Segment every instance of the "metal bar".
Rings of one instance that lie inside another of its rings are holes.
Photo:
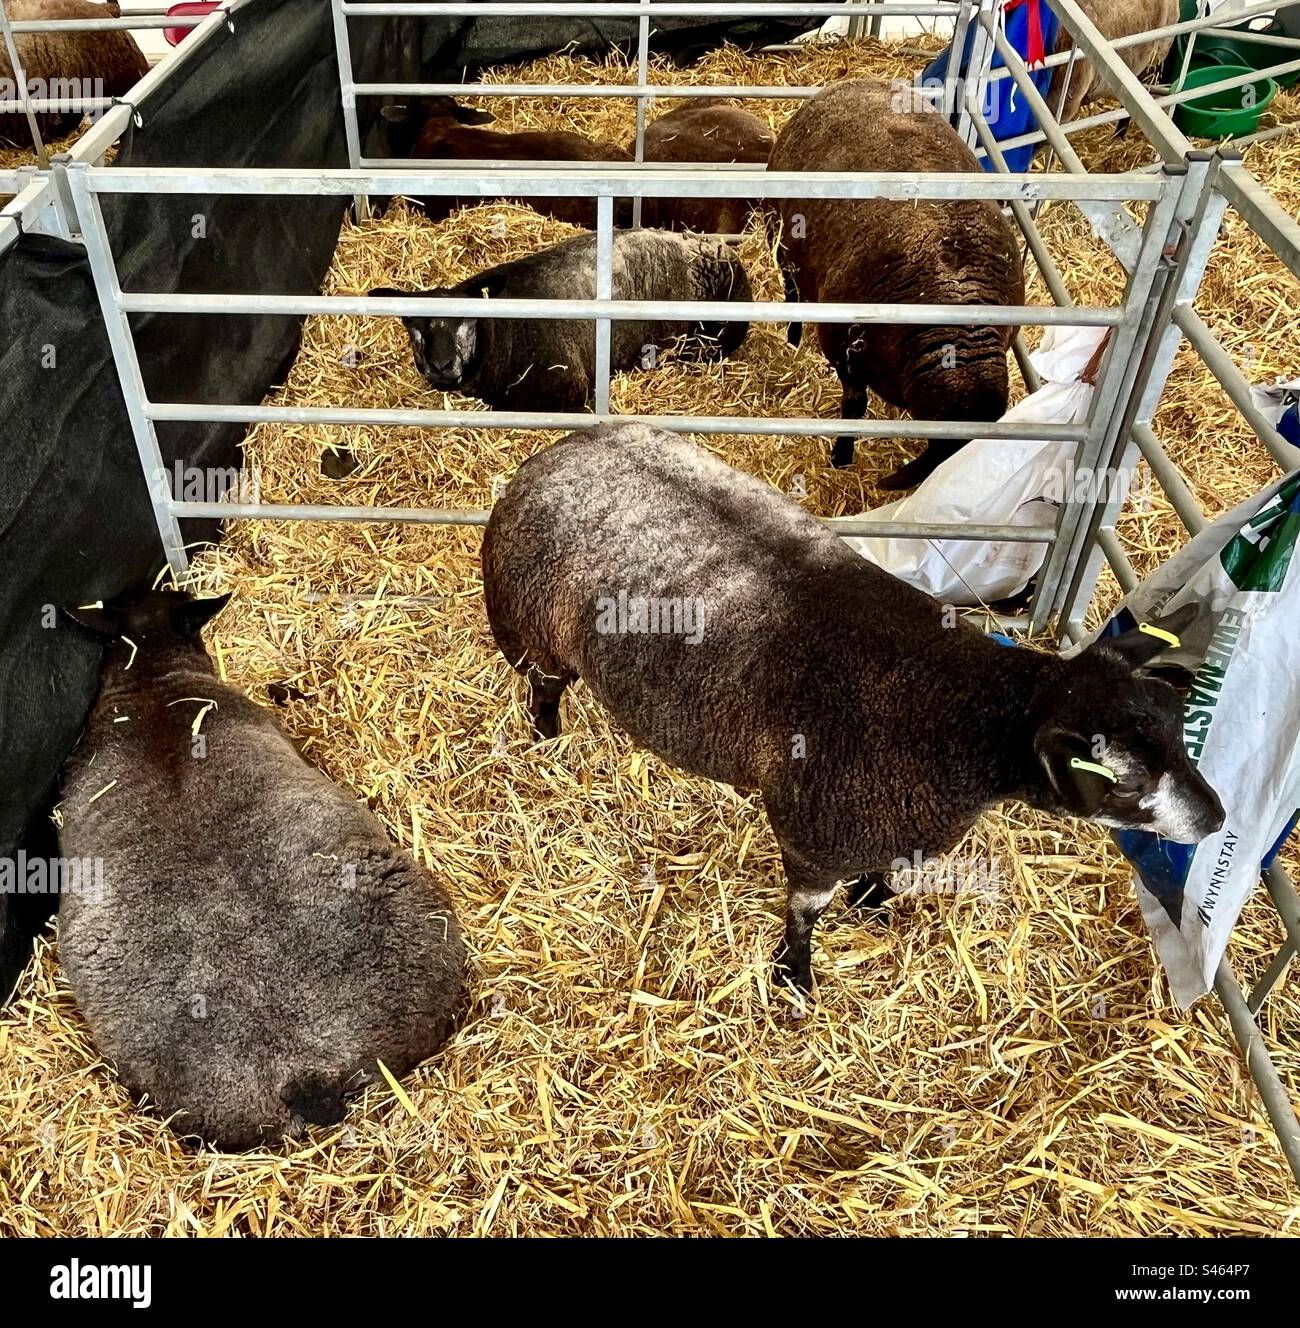
[[[644,13],[638,18],[638,46],[637,71],[638,87],[643,90],[648,88],[649,17]],[[644,157],[647,102],[645,96],[638,96],[636,103],[636,124],[634,144],[634,158],[639,165],[644,165]],[[641,225],[643,199],[638,196],[632,200],[632,227],[638,229]],[[643,7],[647,0],[642,0]]]
[[[445,427],[485,429],[576,430],[607,423],[636,422],[664,429],[705,434],[726,434],[782,437],[821,436],[828,433],[851,433],[859,437],[969,439],[974,428],[981,437],[1057,441],[1080,441],[1085,435],[1085,425],[1001,421],[981,423],[900,419],[841,420],[797,417],[736,417],[625,415],[578,413],[505,412],[485,410],[441,411],[403,408],[337,407],[306,407],[146,401],[146,415],[154,421],[336,425],[386,425],[429,428]]]
[[[1298,951],[1294,942],[1287,940],[1277,952],[1270,964],[1253,989],[1248,999],[1248,1008],[1253,1016],[1257,1016],[1268,998],[1280,982],[1291,960]]]
[[[161,13],[150,15],[141,10],[118,18],[21,20],[12,24],[14,33],[81,33],[114,31],[153,30],[172,28],[193,28],[201,25],[208,16],[167,16]]]
[[[1276,1131],[1279,1143],[1296,1179],[1300,1184],[1300,1124],[1288,1092],[1267,1050],[1261,1033],[1251,1013],[1236,977],[1225,959],[1219,966],[1214,986],[1226,1010],[1233,1033],[1243,1054],[1266,1111]]]
[[[360,170],[361,146],[356,104],[353,63],[346,17],[340,0],[331,0],[331,4],[336,56],[341,92],[341,98],[349,163],[353,170]],[[363,191],[353,195],[355,217],[359,222],[369,217],[369,200]]]
[[[251,504],[182,501],[171,504],[175,515],[186,518],[256,519],[292,521],[303,520],[485,526],[490,515],[487,511],[438,508],[401,508],[292,504]],[[821,518],[836,534],[931,540],[1013,540],[1019,542],[1050,542],[1054,533],[1051,527],[1038,527],[873,521],[860,518]]]
[[[613,224],[613,198],[602,194],[597,201],[596,297],[600,301],[612,302]],[[598,317],[595,323],[595,408],[598,413],[608,413],[611,369],[610,357],[611,321],[610,317]]]
[[[1300,898],[1287,872],[1275,862],[1261,873],[1267,889],[1281,920],[1288,940],[1293,947],[1300,947]]]
[[[5,108],[22,112],[26,119],[39,164],[43,168],[49,168],[48,152],[38,125],[34,107],[29,99],[27,78],[18,53],[13,27],[10,22],[4,0],[0,0],[0,28],[10,64],[15,86],[19,91],[19,99]]]
[[[1185,169],[1166,166],[1164,175],[1169,185],[1167,195],[1149,209],[1138,257],[1126,287],[1124,299],[1125,321],[1116,327],[1100,373],[1089,421],[1089,436],[1080,446],[1075,461],[1076,473],[1095,474],[1102,459],[1112,454],[1124,426],[1123,413],[1135,385],[1141,362],[1139,350],[1159,303],[1165,246],[1178,211],[1182,181],[1171,177],[1185,174]],[[1079,565],[1090,556],[1089,519],[1096,504],[1075,501],[1072,494],[1062,506],[1059,535],[1040,580],[1030,615],[1037,630],[1044,630],[1053,619],[1066,620],[1066,598],[1078,575]]]
[[[170,485],[154,426],[145,409],[147,397],[129,319],[119,304],[120,286],[98,198],[87,187],[88,168],[82,162],[66,167],[59,163],[54,169],[65,174],[76,206],[78,220],[118,375],[165,557],[175,577],[183,576],[189,565],[179,524],[172,506]]]
[[[1245,167],[1237,166],[1224,171],[1221,187],[1234,208],[1293,274],[1300,277],[1300,226]]]
[[[1254,405],[1251,385],[1196,311],[1189,306],[1174,309],[1173,317],[1210,371],[1274,460],[1285,473],[1300,466],[1300,449],[1288,442]]]
[[[1146,338],[1131,396],[1123,403],[1120,428],[1105,464],[1104,500],[1088,517],[1089,534],[1114,526],[1125,501],[1141,448],[1133,436],[1136,426],[1150,424],[1183,336],[1171,317],[1174,307],[1191,307],[1197,295],[1227,203],[1216,187],[1224,159],[1220,154],[1200,151],[1189,153],[1174,226],[1180,233],[1173,268],[1167,275]],[[1102,564],[1099,557],[1081,560],[1064,599],[1063,615],[1068,621],[1076,603],[1085,605],[1091,600]]]
[[[943,113],[948,119],[959,113],[962,103],[960,92],[963,82],[962,66],[971,14],[971,0],[960,0],[959,10],[955,21],[953,38],[945,71]]]
[[[788,323],[791,309],[781,302],[543,299],[495,299],[487,301],[470,297],[412,296],[406,299],[392,296],[230,295],[226,294],[122,292],[122,308],[129,312],[224,314],[419,316],[568,319],[677,320],[686,309],[697,319]],[[868,303],[809,303],[799,305],[808,322],[838,323],[879,322],[913,325],[977,326],[1066,325],[1111,327],[1122,323],[1124,310],[1077,307],[1068,311],[1049,305],[1024,306]]]
[[[756,12],[773,17],[842,17],[846,12],[898,17],[951,17],[951,4],[872,3],[855,0],[811,0],[807,2],[732,0],[649,0],[644,6],[636,0],[613,0],[609,3],[571,3],[566,0],[548,3],[543,0],[487,0],[482,5],[469,0],[438,0],[432,3],[396,2],[368,4],[343,3],[344,13],[357,17],[626,17],[638,17],[644,9],[651,16],[752,18]]]
[[[89,186],[98,193],[212,193],[238,195],[278,195],[341,196],[359,191],[386,196],[411,190],[431,194],[463,194],[491,198],[501,195],[586,197],[602,192],[615,196],[801,199],[805,198],[885,198],[907,200],[1050,198],[1074,201],[1153,202],[1161,196],[1161,183],[1151,176],[1046,174],[996,176],[984,171],[927,175],[892,172],[771,172],[754,168],[716,174],[682,169],[649,172],[624,166],[622,171],[512,169],[500,171],[490,179],[457,178],[455,172],[441,169],[421,172],[336,170],[103,166],[93,173]]]
[[[11,114],[27,111],[34,113],[81,112],[106,109],[118,104],[118,99],[110,97],[33,98],[29,99],[0,98],[0,113]],[[42,168],[46,168],[49,162],[42,160]]]
[[[976,22],[969,57],[966,64],[966,91],[970,91],[973,87],[976,99],[982,110],[988,84],[993,54],[993,48],[989,35],[988,21],[993,20],[997,5],[996,0],[978,0],[977,10],[973,17]],[[963,96],[959,108],[956,131],[969,146],[975,143],[975,133],[968,109],[967,98]]]

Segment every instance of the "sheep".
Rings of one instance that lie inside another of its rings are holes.
[[[645,129],[643,158],[648,162],[715,163],[748,163],[766,166],[775,138],[771,129],[753,114],[715,99],[699,99],[667,113]],[[642,205],[641,223],[648,227],[711,234],[735,234],[743,231],[756,204],[753,200],[709,198],[646,198]]]
[[[1105,38],[1112,40],[1178,23],[1180,14],[1179,0],[1079,0],[1080,7]],[[1055,113],[1064,86],[1067,95],[1057,117],[1063,124],[1074,119],[1085,102],[1109,90],[1103,79],[1099,78],[1091,63],[1080,56],[1076,60],[1065,84],[1068,63],[1057,68],[1053,74],[1047,99]],[[1135,74],[1142,76],[1161,67],[1173,41],[1171,37],[1121,48],[1118,53],[1123,61]],[[1070,50],[1074,38],[1062,23],[1056,45],[1057,52]]]
[[[118,97],[125,95],[149,70],[148,62],[130,33],[124,31],[15,33],[15,46],[30,94],[35,97],[99,96]],[[92,3],[88,0],[7,0],[6,8],[11,21],[62,20],[121,17],[117,3]],[[43,135],[58,135],[73,129],[82,120],[82,111],[38,113],[35,118]],[[30,146],[30,131],[25,115],[19,112],[0,115],[0,139],[19,146]],[[17,81],[5,46],[0,42],[0,80],[5,80],[12,96]]]
[[[380,114],[391,123],[408,126],[407,137],[414,140],[408,155],[416,159],[492,160],[527,164],[544,161],[616,162],[632,160],[630,153],[615,144],[593,140],[573,131],[501,131],[464,123],[466,109],[452,102],[452,108],[436,104],[419,122],[419,127],[412,137],[409,130],[416,112],[405,103],[385,106]],[[527,203],[541,213],[577,226],[592,227],[596,224],[596,203],[592,197],[532,197],[507,200]],[[413,199],[431,219],[441,220],[458,208],[488,201],[481,197],[434,196]],[[630,219],[630,201],[616,199],[615,220],[624,226]]]
[[[1013,797],[1040,809],[1194,842],[1222,825],[1223,808],[1185,754],[1180,697],[1168,684],[1132,672],[1162,648],[1161,638],[1139,631],[1098,643],[1073,658],[999,645],[922,593],[867,562],[797,503],[679,436],[630,422],[572,434],[522,463],[491,512],[482,547],[483,584],[490,627],[504,659],[528,681],[534,728],[543,740],[558,734],[561,694],[578,677],[635,741],[686,771],[760,793],[784,861],[789,901],[779,973],[805,992],[811,988],[810,932],[840,882],[854,882],[851,902],[873,908],[889,897],[888,872],[949,850],[983,811]],[[1176,632],[1185,622],[1175,614],[1164,625]]]
[[[997,205],[989,200],[925,201],[807,199],[779,201],[779,260],[785,276],[787,299],[794,301],[1023,305],[1024,269],[1010,226]],[[950,326],[867,323],[819,325],[820,347],[841,381],[843,418],[864,418],[870,390],[921,419],[996,421],[1007,409],[1009,382],[1006,354],[1017,329],[1009,326]],[[768,165],[773,171],[906,172],[980,172],[976,157],[942,116],[927,107],[897,105],[891,87],[863,79],[831,85],[801,107],[780,132]],[[964,444],[932,439],[924,453],[879,483],[885,489],[911,488]],[[852,463],[854,438],[845,435],[835,442],[831,461],[839,467]],[[791,324],[791,342],[798,344],[799,328]]]
[[[58,948],[100,1054],[113,1063],[129,1090],[172,1118],[177,1131],[229,1150],[250,1147],[343,1117],[345,1093],[381,1079],[377,1061],[398,1077],[435,1052],[448,1036],[463,999],[465,953],[455,914],[443,886],[392,844],[369,809],[306,762],[268,713],[217,677],[198,633],[229,597],[200,600],[176,593],[148,592],[104,608],[72,609],[73,617],[109,639],[97,702],[62,778],[60,843],[65,860],[82,864],[81,887],[62,898]]]
[[[432,317],[403,317],[418,369],[433,388],[473,395],[500,409],[576,411],[586,408],[595,385],[595,327],[591,321]],[[646,230],[616,232],[613,241],[612,292],[613,299],[747,301],[751,292],[745,269],[733,252],[713,241]],[[597,236],[587,233],[521,259],[487,270],[450,287],[414,293],[383,287],[369,292],[373,296],[415,294],[453,298],[591,299],[595,297]],[[691,322],[685,319],[658,322],[613,320],[609,339],[612,371],[650,366],[656,349],[682,337],[681,350],[703,358],[726,357],[741,344],[748,330],[747,322]]]

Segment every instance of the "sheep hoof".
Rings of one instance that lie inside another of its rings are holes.
[[[855,439],[851,436],[841,436],[836,439],[832,447],[831,458],[832,466],[836,468],[846,468],[853,464],[855,453]]]
[[[778,954],[775,962],[774,975],[777,982],[788,984],[804,995],[812,994],[813,984],[810,955],[795,955],[787,947]]]
[[[884,875],[876,873],[862,875],[848,890],[848,907],[864,910],[871,910],[883,908],[893,896]]]
[[[877,482],[877,488],[888,491],[899,491],[913,488],[924,480],[934,470],[934,462],[924,456],[904,464],[893,473]]]

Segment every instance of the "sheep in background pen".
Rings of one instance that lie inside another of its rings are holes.
[[[771,129],[754,115],[720,99],[696,99],[663,115],[646,127],[644,138],[644,160],[648,162],[705,163],[748,163],[765,167],[776,137]],[[736,234],[742,231],[757,204],[754,200],[710,198],[645,198],[642,207],[642,225],[649,227],[709,234]]]
[[[1220,827],[1223,808],[1184,750],[1182,701],[1170,685],[1132,673],[1164,647],[1161,639],[1141,630],[1099,642],[1073,659],[1029,649],[1005,649],[962,620],[948,621],[941,604],[860,558],[840,537],[790,499],[677,435],[630,423],[574,434],[523,462],[492,511],[482,546],[483,582],[490,628],[506,661],[528,680],[534,724],[543,738],[557,734],[561,694],[578,676],[635,741],[689,772],[759,792],[782,853],[789,894],[782,972],[805,990],[811,985],[810,932],[840,882],[857,880],[852,902],[875,906],[888,898],[887,874],[900,863],[947,852],[983,811],[1013,797],[1040,809],[1194,842]]]
[[[1025,290],[1023,264],[1009,222],[990,200],[903,201],[876,199],[783,199],[775,206],[781,222],[779,256],[790,301],[1021,305]],[[921,419],[985,422],[999,419],[1008,405],[1009,377],[1006,355],[1017,329],[1009,326],[864,325],[819,324],[818,342],[842,384],[844,419],[864,418],[870,390]],[[940,114],[912,103],[898,105],[894,88],[864,79],[832,85],[802,105],[779,134],[768,165],[774,171],[907,172],[981,172],[973,153]],[[899,489],[915,485],[964,444],[931,439],[925,452],[880,483],[880,488]],[[855,451],[852,436],[838,438],[831,457],[835,465],[850,465]],[[797,345],[801,328],[791,323],[791,340]]]
[[[59,952],[97,1047],[132,1093],[175,1118],[175,1128],[225,1148],[248,1148],[297,1131],[303,1122],[330,1123],[342,1119],[345,1095],[381,1077],[377,1061],[398,1077],[434,1053],[448,1036],[463,998],[465,953],[453,907],[440,883],[395,846],[362,801],[307,764],[269,714],[216,676],[199,630],[226,602],[151,591],[117,605],[77,609],[72,616],[109,639],[97,702],[62,778],[60,846],[64,859],[101,867],[61,899]]]
[[[1110,41],[1177,23],[1180,15],[1180,0],[1078,0],[1079,6],[1103,35]],[[1109,91],[1107,84],[1082,54],[1075,59],[1072,70],[1067,62],[1054,72],[1047,99],[1055,114],[1063,86],[1067,95],[1057,118],[1063,123],[1075,119],[1084,103]],[[1137,75],[1142,76],[1161,67],[1174,39],[1168,37],[1121,48],[1118,52],[1124,63]],[[1062,23],[1056,46],[1057,52],[1069,50],[1073,40],[1068,28]],[[1067,68],[1069,81],[1065,82]]]
[[[505,131],[481,127],[483,120],[492,121],[493,115],[461,106],[450,98],[436,98],[430,103],[393,103],[382,108],[381,116],[396,128],[400,144],[410,146],[405,155],[412,159],[494,160],[526,165],[543,161],[614,162],[631,161],[631,155],[618,145],[593,140],[573,131]],[[571,224],[593,228],[596,223],[596,203],[592,197],[532,197],[507,200],[528,204],[541,213]],[[490,201],[488,197],[431,196],[412,199],[432,220],[441,220],[460,207]],[[631,220],[630,200],[616,200],[615,220],[624,226]]]
[[[148,62],[129,31],[15,33],[15,46],[29,89],[34,97],[100,96],[117,98],[126,94],[149,70]],[[87,0],[7,0],[6,10],[11,21],[98,19],[121,16],[117,3],[96,4]],[[75,128],[82,118],[82,111],[37,113],[36,120],[43,136],[56,136]],[[0,115],[0,138],[19,146],[30,146],[30,128],[21,111]],[[0,80],[7,80],[11,90],[17,81],[5,45],[0,42]],[[69,93],[70,85],[79,90]]]
[[[576,411],[586,408],[595,389],[595,323],[570,319],[441,318],[416,315],[403,318],[419,372],[434,389],[475,395],[498,409]],[[708,301],[749,301],[751,294],[747,273],[735,253],[715,241],[648,230],[619,231],[613,236],[612,295],[613,300]],[[449,298],[518,299],[595,299],[597,236],[587,233],[526,257],[487,270],[450,287],[413,293],[387,288],[371,290],[371,296],[421,295]],[[611,321],[610,372],[642,367],[655,351],[679,342],[679,351],[701,358],[724,358],[740,345],[748,330],[747,322],[696,323],[685,318],[671,321]]]

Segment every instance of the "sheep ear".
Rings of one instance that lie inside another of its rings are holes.
[[[173,624],[178,630],[187,635],[197,635],[205,624],[217,615],[230,601],[231,593],[204,599],[185,599],[174,608],[171,615]]]
[[[1034,739],[1035,753],[1046,773],[1053,789],[1064,805],[1077,815],[1087,817],[1094,816],[1114,783],[1097,768],[1090,744],[1083,736],[1056,725],[1041,726]]]
[[[1093,648],[1103,648],[1119,657],[1133,669],[1139,668],[1175,644],[1169,637],[1176,638],[1191,625],[1200,612],[1200,605],[1190,602],[1163,619],[1151,619],[1129,631],[1113,637],[1099,639]]]
[[[79,606],[66,606],[61,610],[67,618],[97,635],[110,638],[117,635],[117,627],[114,615],[100,603]]]

